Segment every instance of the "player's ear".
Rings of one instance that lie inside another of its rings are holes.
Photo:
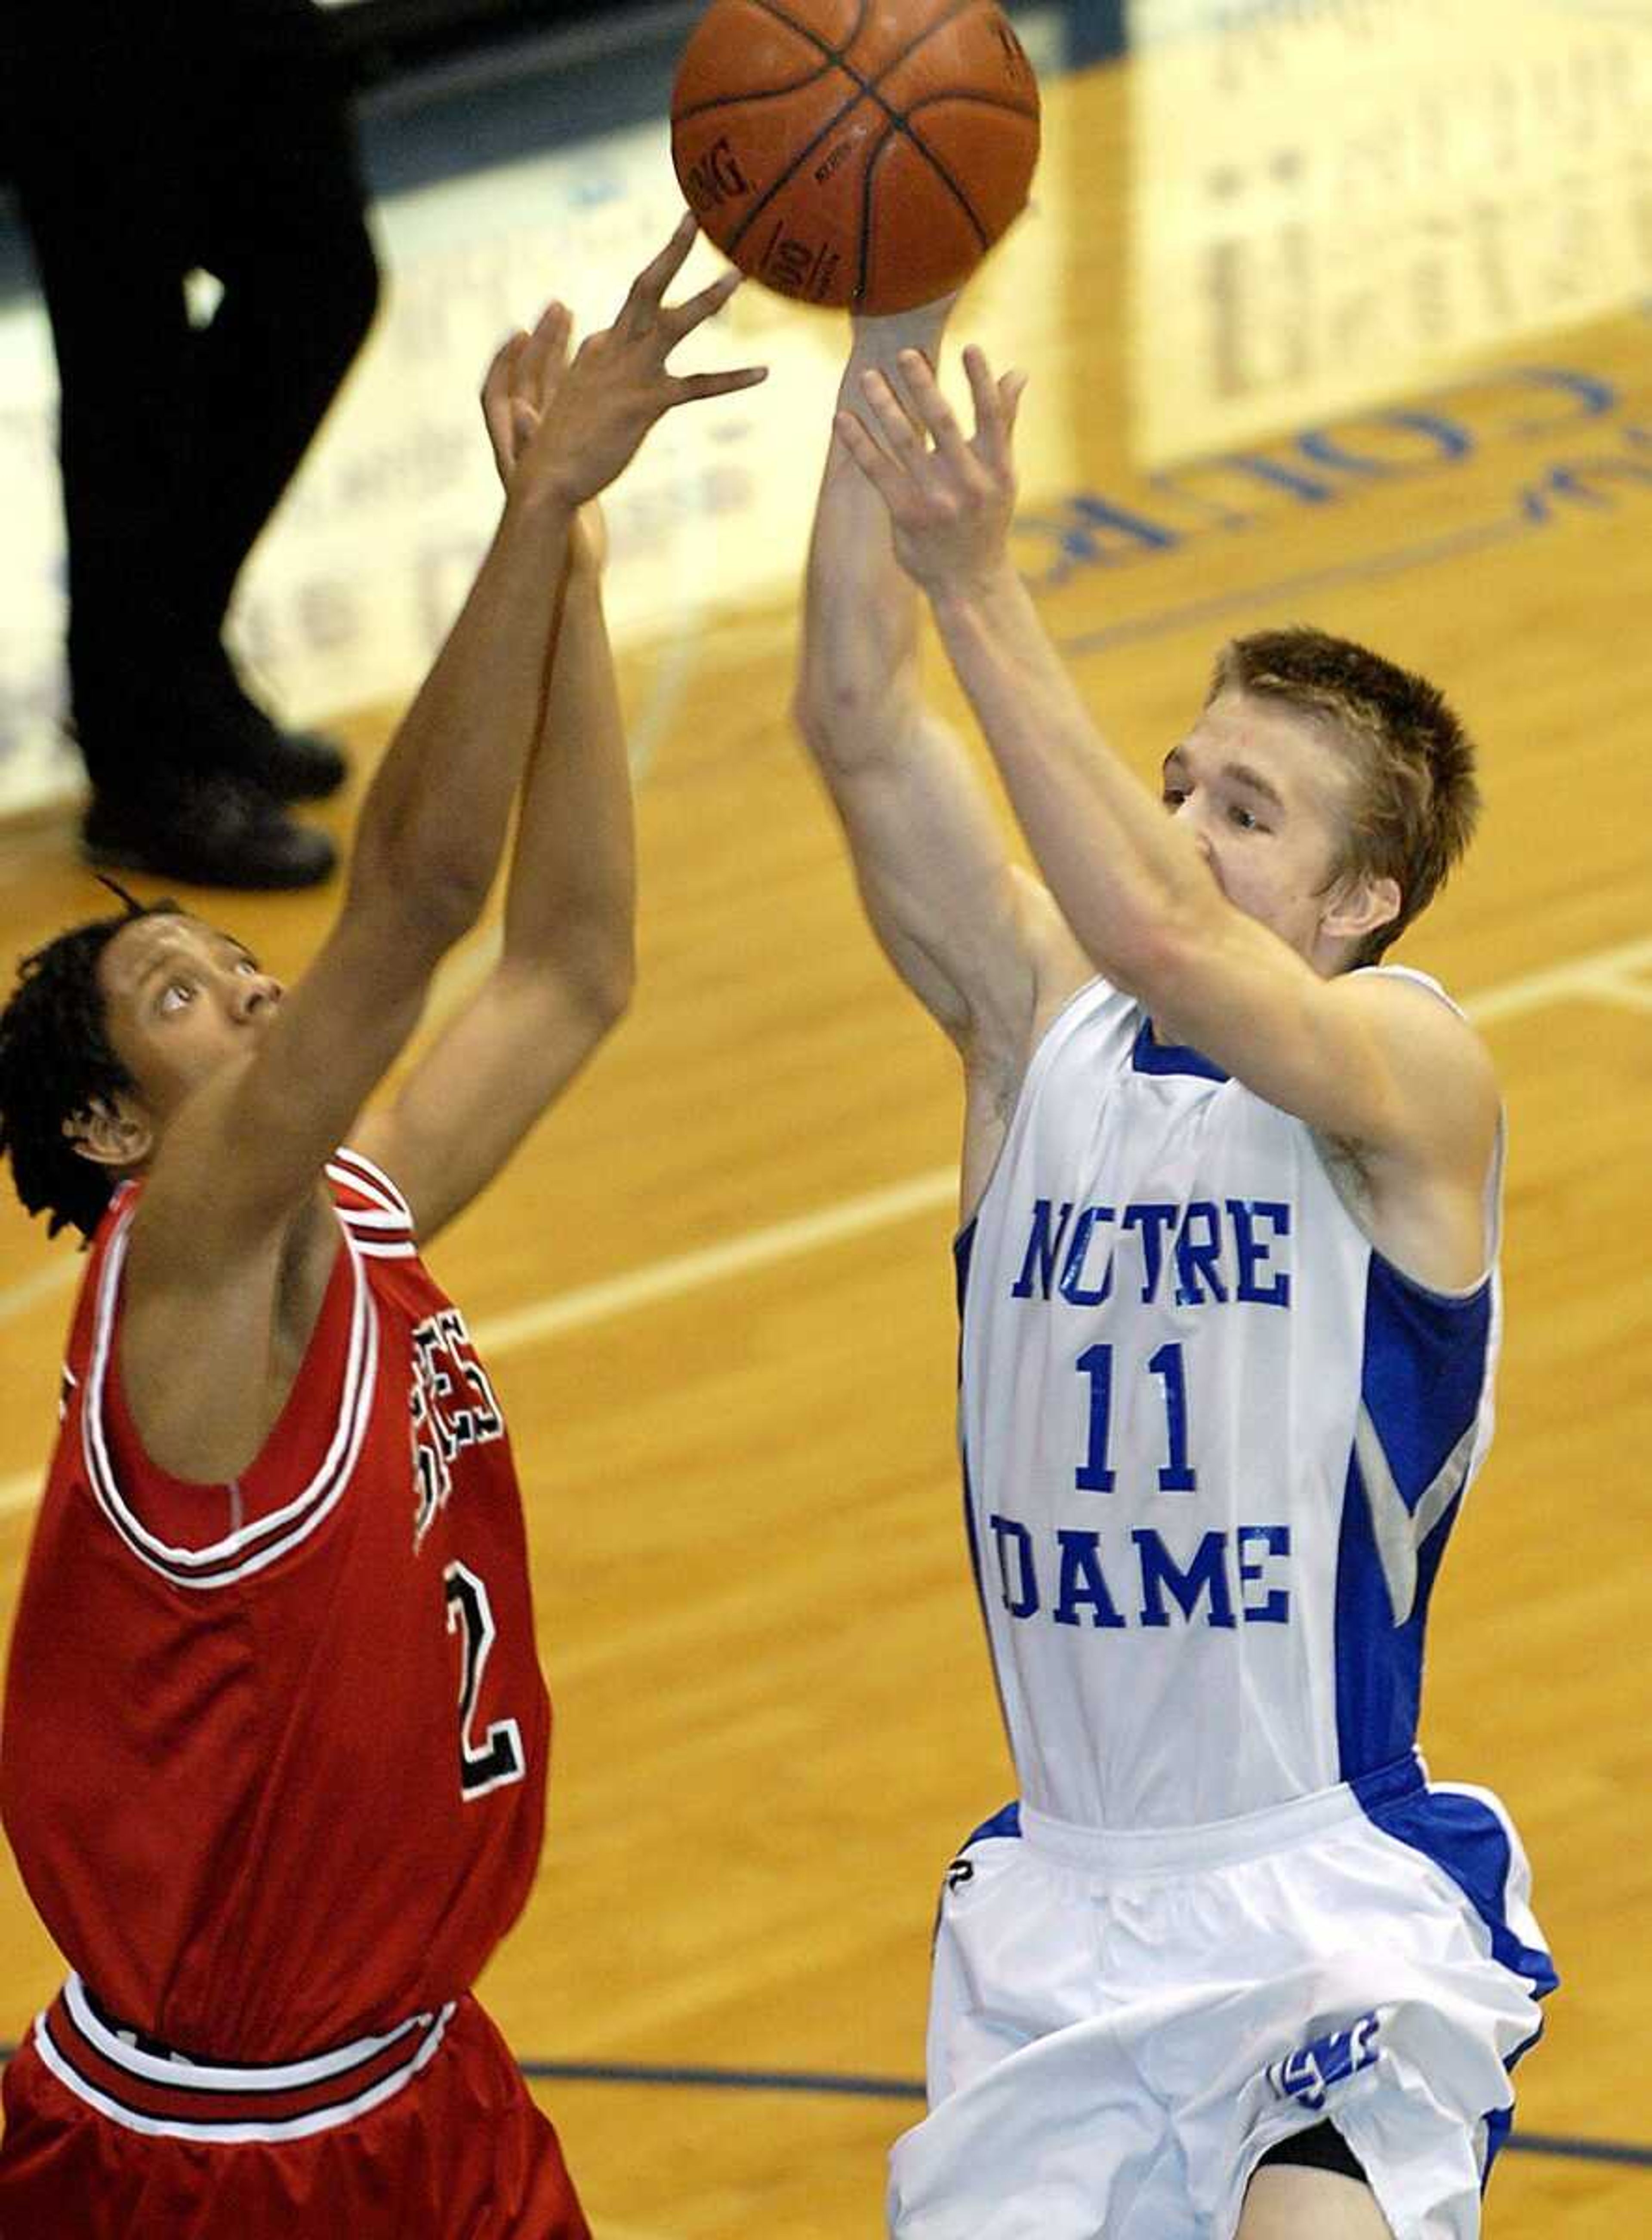
[[[1329,892],[1321,922],[1322,931],[1334,939],[1362,941],[1399,917],[1402,900],[1399,884],[1392,877],[1365,871],[1349,871],[1336,882]]]
[[[111,1097],[94,1097],[86,1106],[62,1121],[62,1132],[78,1155],[97,1164],[123,1169],[137,1167],[147,1157],[153,1145],[153,1128],[143,1109],[123,1093],[117,1092]]]

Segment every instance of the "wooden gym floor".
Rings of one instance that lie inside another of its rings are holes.
[[[624,645],[623,688],[639,723],[674,697],[641,789],[642,977],[633,1017],[502,1183],[432,1255],[494,1364],[522,1463],[558,1729],[549,1837],[536,1894],[482,1988],[524,2060],[728,2069],[771,2083],[552,2080],[543,2086],[603,2240],[849,2240],[879,2230],[883,2150],[916,2106],[886,2094],[784,2089],[786,2078],[918,2078],[934,1889],[956,1840],[1012,1793],[961,1535],[952,1430],[951,1182],[958,1103],[950,1053],[893,982],[863,927],[835,831],[786,723],[796,604],[770,596],[717,609],[691,659],[642,634]],[[1210,650],[1231,630],[1304,617],[1369,641],[1446,683],[1482,741],[1489,814],[1469,866],[1404,950],[1469,1001],[1503,1070],[1511,1124],[1500,1431],[1436,1597],[1424,1738],[1436,1776],[1494,1785],[1527,1837],[1540,1915],[1567,1980],[1520,2083],[1528,2150],[1499,2165],[1487,2226],[1502,2240],[1645,2230],[1652,2174],[1587,2143],[1648,2144],[1643,2082],[1652,2065],[1644,1556],[1652,1414],[1652,1186],[1646,1154],[1652,1083],[1652,791],[1649,320],[1632,288],[1537,305],[1444,350],[1437,319],[1351,388],[1349,351],[1318,390],[1310,342],[1248,403],[1242,349],[1282,331],[1278,302],[1323,210],[1279,226],[1249,278],[1219,248],[1212,317],[1241,355],[1199,391],[1194,295],[1162,298],[1168,341],[1156,361],[1152,282],[1198,245],[1142,199],[1171,157],[1141,144],[1157,97],[1138,62],[1052,83],[1039,220],[1060,243],[1038,289],[1016,285],[1024,239],[1005,247],[977,332],[1031,369],[1023,558],[1093,708],[1145,777],[1197,704]],[[0,1607],[10,1612],[50,1428],[74,1259],[0,1207]],[[10,952],[97,909],[64,818],[0,835]],[[0,1856],[0,2032],[13,2039],[57,1982],[59,1965]],[[286,974],[301,970],[335,902],[203,898]],[[797,565],[824,423],[775,430],[776,470],[795,475]],[[347,722],[364,770],[394,721],[386,707]],[[348,835],[360,783],[328,817]]]

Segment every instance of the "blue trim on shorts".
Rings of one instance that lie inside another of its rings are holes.
[[[981,1840],[996,1837],[1020,1839],[1023,1834],[1020,1817],[1021,1808],[1019,1799],[1006,1804],[997,1814],[977,1827],[959,1848],[960,1856]]]
[[[1484,2194],[1495,2158],[1510,2137],[1514,2109],[1510,2106],[1486,2111],[1483,2120],[1486,2125],[1487,2139],[1485,2157],[1481,2176],[1481,2191]],[[1521,2060],[1542,2037],[1544,2025],[1540,2018],[1537,2029],[1511,2055],[1504,2065],[1510,2077]]]
[[[1490,1932],[1493,1958],[1527,1982],[1534,1997],[1543,1998],[1555,1989],[1560,1980],[1547,1950],[1524,1945],[1507,1920],[1504,1901],[1511,1858],[1508,1833],[1499,1816],[1479,1796],[1423,1787],[1404,1799],[1378,1803],[1361,1794],[1361,1802],[1375,1825],[1436,1863],[1461,1889]],[[1358,1795],[1366,1784],[1355,1784]]]
[[[1497,1813],[1478,1796],[1418,1787],[1402,1797],[1382,1794],[1381,1779],[1352,1784],[1372,1823],[1436,1863],[1456,1883],[1489,1932],[1493,1959],[1522,1979],[1534,1999],[1543,2000],[1558,1986],[1559,1977],[1549,1951],[1525,1944],[1507,1919],[1506,1895],[1511,1854],[1508,1832]],[[1510,2130],[1512,2109],[1486,2111],[1487,2146],[1482,2177],[1482,2189]],[[1541,2018],[1535,2030],[1505,2062],[1509,2073],[1543,2034]]]

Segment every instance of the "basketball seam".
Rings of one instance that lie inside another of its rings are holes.
[[[860,73],[843,62],[843,57],[858,38],[864,29],[867,11],[871,0],[859,0],[855,21],[842,50],[834,49],[818,30],[791,16],[776,0],[749,0],[749,3],[783,24],[816,48],[832,63],[840,64],[859,81]]]
[[[975,105],[990,108],[1003,114],[1036,117],[1037,111],[1028,112],[985,97],[978,97],[966,93],[949,92],[933,96],[909,109],[901,123],[915,149],[926,159],[943,183],[955,197],[978,237],[983,255],[992,245],[992,239],[965,190],[952,175],[943,160],[923,139],[912,121],[921,110],[947,102],[973,102]]]
[[[903,134],[918,155],[927,162],[943,185],[956,199],[976,236],[983,254],[992,246],[990,237],[965,191],[931,149],[909,128],[911,110],[903,119],[893,121],[888,132],[868,162],[863,212],[862,255],[856,303],[863,300],[868,289],[873,230],[871,222],[872,178],[876,168],[897,135]],[[959,98],[956,96],[939,96],[936,99]]]
[[[1033,122],[1039,121],[1042,112],[1037,106],[1025,106],[992,95],[978,93],[966,89],[948,89],[923,97],[911,105],[905,113],[908,119],[925,110],[946,103],[960,103],[987,108],[1001,114],[1017,117]]]
[[[899,130],[904,122],[878,94],[877,89],[891,72],[912,57],[927,39],[977,3],[980,0],[956,0],[956,4],[920,33],[901,52],[889,58],[875,79],[866,79],[838,54],[823,47],[838,68],[855,82],[857,90],[823,125],[763,193],[723,248],[731,258],[758,217],[863,97],[872,100],[883,110],[890,127]],[[803,30],[771,0],[753,0],[755,3],[793,30]],[[855,30],[856,37],[864,19],[866,0],[863,0]],[[809,35],[820,44],[817,34]]]
[[[832,74],[835,65],[828,61],[807,76],[783,85],[766,87],[756,91],[714,97],[691,105],[678,109],[675,113],[676,121],[680,124],[724,107],[744,106],[767,100],[781,98],[816,85]]]
[[[869,156],[863,177],[858,271],[852,302],[857,304],[863,301],[868,291],[872,243],[872,207],[875,176],[885,150],[896,136],[892,123]]]
[[[779,87],[767,87],[756,91],[716,97],[674,112],[676,121],[685,121],[723,107],[784,97],[816,84],[841,65],[836,53],[809,27],[798,22],[770,0],[748,0],[748,4],[788,28],[823,57],[822,63],[807,76]],[[861,0],[849,43],[860,35],[869,0]],[[859,85],[859,74],[844,67],[844,74]]]

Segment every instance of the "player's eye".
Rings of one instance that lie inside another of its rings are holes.
[[[157,1009],[163,1013],[170,1013],[186,1007],[192,999],[195,991],[193,983],[181,979],[168,983],[160,994]]]
[[[1229,812],[1229,821],[1240,829],[1248,831],[1262,830],[1265,829],[1253,811],[1240,803],[1230,805]]]
[[[237,972],[250,976],[256,976],[260,970],[256,961],[249,956],[242,955],[236,958],[233,969]]]
[[[1178,809],[1188,798],[1187,789],[1166,783],[1162,790],[1162,801],[1166,809]]]

